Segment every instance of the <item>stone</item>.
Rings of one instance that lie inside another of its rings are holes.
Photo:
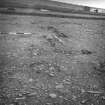
[[[55,75],[55,73],[49,73],[49,76],[54,77]]]
[[[105,100],[105,96],[102,96],[102,99]]]
[[[84,49],[82,49],[81,52],[82,54],[86,54],[87,55],[92,54],[92,52],[88,50]]]
[[[75,101],[77,98],[74,94],[72,97],[72,101],[73,99]]]
[[[49,96],[52,98],[56,98],[58,96],[54,93],[50,93]]]
[[[87,100],[85,99],[86,100],[82,100],[81,103],[84,104],[85,104]]]
[[[64,88],[63,84],[58,84],[57,86],[56,84],[56,89],[60,89]]]
[[[29,80],[29,82],[33,82],[34,81],[31,77]]]

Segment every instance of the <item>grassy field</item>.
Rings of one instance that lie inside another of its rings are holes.
[[[105,103],[105,63],[105,35],[104,37],[105,31],[105,22],[102,20],[94,20],[67,18],[46,17],[34,16],[29,16],[9,15],[5,15],[1,14],[0,17],[0,73],[0,104],[3,105],[104,105]]]

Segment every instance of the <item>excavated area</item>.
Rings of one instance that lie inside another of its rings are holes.
[[[105,21],[102,20],[86,19],[62,18],[52,17],[28,16],[10,15],[5,15],[1,14],[0,17],[0,105],[105,105]]]

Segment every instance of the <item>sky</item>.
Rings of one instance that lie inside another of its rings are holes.
[[[58,1],[63,2],[76,4],[89,6],[94,7],[100,8],[104,8],[105,10],[105,0],[52,0],[54,1]]]

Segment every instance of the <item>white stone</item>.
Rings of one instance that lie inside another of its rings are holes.
[[[29,82],[33,82],[33,79],[31,78],[30,77]]]
[[[26,34],[24,35],[33,34],[31,33],[27,33],[29,32],[23,34]]]
[[[54,93],[50,93],[49,96],[52,98],[56,98],[58,96]]]

